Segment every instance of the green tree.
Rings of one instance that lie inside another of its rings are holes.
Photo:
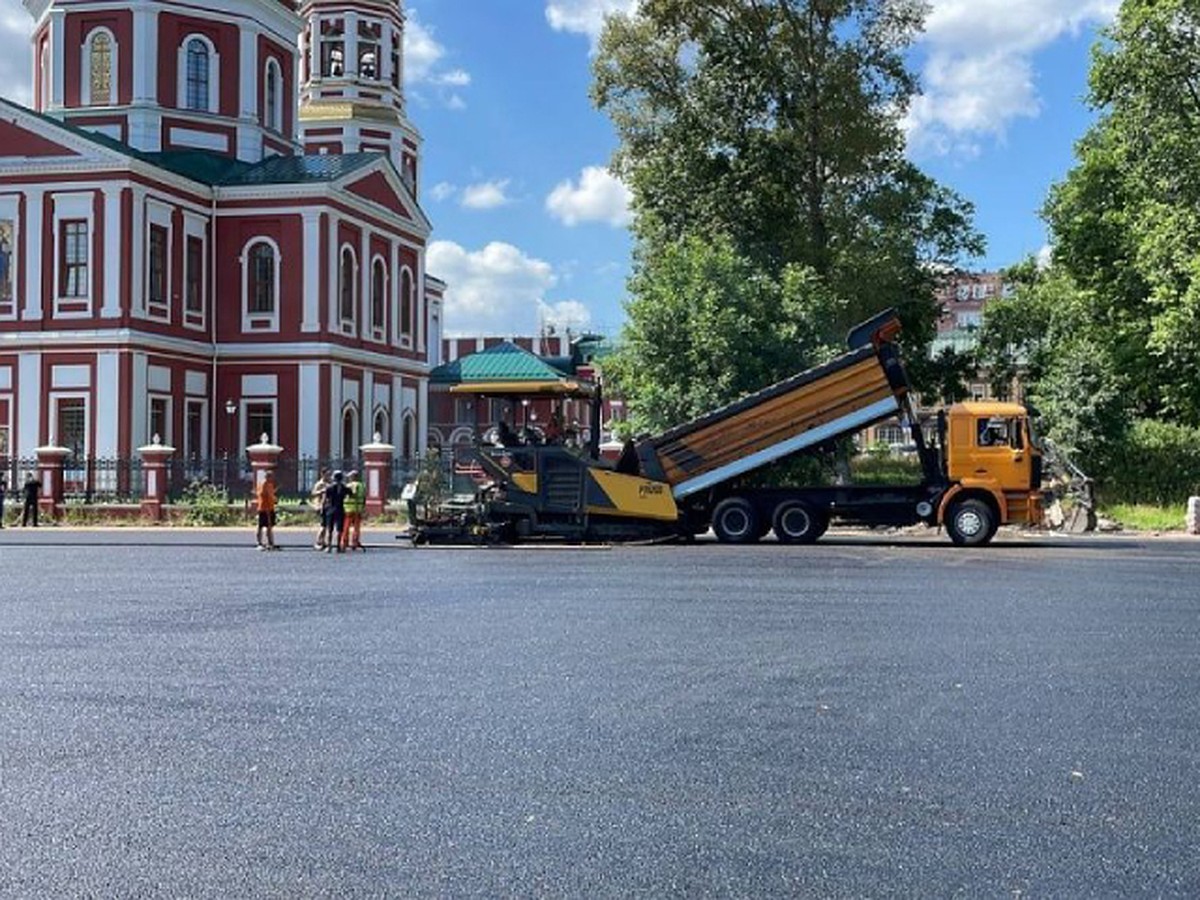
[[[812,270],[788,265],[779,277],[762,272],[734,251],[728,240],[692,237],[663,247],[652,259],[639,266],[632,279],[629,318],[620,350],[605,360],[605,374],[625,398],[637,398],[630,411],[634,432],[660,430],[690,419],[728,401],[830,357],[839,337],[819,326],[836,319],[839,304]]]
[[[672,270],[657,257],[694,239],[710,243],[743,262],[755,275],[781,284],[800,271],[807,290],[838,301],[817,306],[825,320],[805,327],[834,335],[888,306],[900,309],[907,341],[923,352],[938,314],[932,297],[937,270],[983,248],[971,224],[972,206],[924,175],[905,159],[901,118],[917,86],[904,61],[904,53],[920,28],[927,8],[924,0],[644,0],[632,14],[609,18],[594,66],[593,99],[614,123],[621,143],[611,167],[632,189],[637,243],[627,340],[642,340],[653,328],[636,321],[656,309],[646,298],[664,294],[654,279]],[[741,355],[722,360],[729,374],[715,382],[677,384],[686,370],[664,368],[672,384],[654,387],[648,378],[625,378],[634,409],[667,393],[686,396],[689,409],[714,398],[731,399],[725,389],[761,387],[751,376],[767,374],[752,340]],[[769,334],[773,324],[736,313],[748,333]],[[678,358],[669,345],[639,350],[641,357]],[[678,340],[705,345],[707,335],[678,334]]]

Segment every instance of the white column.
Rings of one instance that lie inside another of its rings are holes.
[[[36,351],[24,351],[18,355],[18,408],[17,425],[19,445],[14,452],[20,457],[33,457],[35,448],[41,443],[39,434],[41,399],[41,353]]]
[[[415,349],[419,352],[424,352],[426,347],[425,253],[424,247],[418,249],[417,258],[417,270],[414,287],[414,301],[416,308],[414,312],[416,319]]]
[[[240,48],[239,59],[240,73],[228,73],[238,75],[240,114],[242,118],[258,122],[258,90],[260,61],[258,51],[258,29],[244,24],[240,30]]]
[[[362,393],[361,405],[362,413],[360,417],[360,443],[367,443],[372,440],[374,425],[375,394],[374,387],[374,374],[369,370],[364,370],[361,389]]]
[[[144,318],[145,308],[144,302],[145,280],[144,262],[146,238],[146,191],[134,186],[132,198],[131,232],[127,236],[129,243],[128,262],[132,276],[130,280],[131,289],[130,304],[130,315],[134,318]]]
[[[345,73],[347,77],[358,78],[358,15],[353,12],[347,12],[344,17],[345,28],[343,38],[346,57],[345,64]]]
[[[135,352],[131,355],[132,361],[132,370],[130,394],[130,434],[132,441],[131,446],[139,446],[151,437],[146,434],[147,426],[147,403],[148,359],[145,353]]]
[[[383,25],[379,53],[380,58],[377,62],[381,76],[381,83],[389,89],[391,88],[393,67],[391,50],[394,27],[390,22],[385,21]]]
[[[103,189],[105,214],[103,223],[106,254],[102,303],[100,314],[102,318],[119,318],[121,311],[121,302],[120,291],[122,267],[130,265],[126,254],[115,251],[122,246],[123,238],[121,227],[121,187],[107,187]]]
[[[423,455],[428,443],[429,413],[429,383],[427,377],[422,377],[418,383],[417,414],[417,430],[416,445],[413,449],[414,454]]]
[[[37,321],[43,317],[42,298],[43,284],[42,280],[43,260],[49,265],[53,265],[53,253],[43,253],[43,213],[44,191],[39,188],[27,188],[25,192],[25,220],[23,225],[26,236],[26,255],[24,267],[26,291],[25,302],[21,317],[24,321]]]
[[[401,346],[400,302],[401,277],[400,246],[398,241],[391,241],[390,277],[389,282],[389,322],[390,332],[389,341],[392,346],[397,348]]]
[[[402,376],[395,374],[392,379],[390,419],[391,435],[384,438],[397,448],[397,456],[402,452],[403,380]]]
[[[319,296],[320,292],[320,259],[319,255],[320,239],[320,212],[306,211],[302,213],[303,233],[303,272],[302,295],[303,300],[301,328],[301,332],[316,332],[320,330]]]
[[[49,108],[62,108],[64,101],[65,41],[65,11],[61,8],[53,8],[49,15],[50,23],[51,45],[50,62],[52,75],[51,80],[51,94]]]
[[[135,105],[142,103],[152,104],[157,102],[157,89],[158,71],[157,67],[158,49],[157,13],[149,6],[134,6],[133,17],[133,75],[132,100]]]
[[[359,265],[360,285],[359,294],[360,308],[358,312],[358,325],[357,332],[360,337],[365,337],[369,335],[370,288],[371,277],[370,264],[370,237],[369,230],[364,227],[361,232],[360,237]]]
[[[95,445],[93,452],[96,457],[117,457],[119,450],[119,420],[118,399],[122,396],[120,388],[119,357],[117,351],[100,351],[96,355],[95,394],[96,399],[95,422]]]
[[[339,220],[336,214],[331,213],[328,217],[328,275],[327,280],[329,287],[328,293],[327,316],[329,332],[337,333],[340,329],[339,294],[340,285],[339,281],[340,247],[338,236],[339,228]]]
[[[341,429],[341,418],[344,401],[342,392],[343,386],[343,374],[341,364],[330,364],[330,416],[327,424],[330,455],[335,456],[340,453]]]
[[[320,380],[320,368],[318,363],[302,363],[299,368],[299,394],[298,447],[296,452],[298,456],[316,457],[319,452]]]

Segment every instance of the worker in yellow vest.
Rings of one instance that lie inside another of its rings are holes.
[[[353,470],[348,473],[347,488],[348,492],[345,501],[345,527],[341,537],[341,549],[365,550],[361,542],[361,524],[365,507],[366,493],[365,484],[360,480],[358,470]]]

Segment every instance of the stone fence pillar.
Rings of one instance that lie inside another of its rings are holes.
[[[1188,534],[1195,535],[1200,535],[1200,497],[1190,497],[1188,501],[1186,525]]]
[[[167,462],[175,451],[174,447],[162,444],[160,436],[155,434],[151,443],[136,449],[143,461],[143,470],[145,478],[144,492],[140,507],[143,518],[156,522],[162,520],[168,488]]]
[[[274,472],[278,464],[279,457],[284,450],[281,446],[270,443],[268,435],[263,433],[258,444],[248,446],[247,450],[253,475],[253,483],[255,492],[265,480],[267,472]]]
[[[372,443],[361,445],[359,449],[362,454],[366,489],[365,511],[367,515],[377,516],[383,513],[387,503],[391,476],[391,468],[395,446],[381,442],[381,434],[375,432]]]
[[[62,517],[64,496],[64,466],[66,458],[73,454],[69,448],[53,445],[47,445],[34,449],[38,462],[38,475],[41,485],[38,503],[40,515],[56,520]]]

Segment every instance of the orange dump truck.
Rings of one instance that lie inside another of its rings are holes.
[[[943,525],[956,544],[987,544],[1001,525],[1042,523],[1041,456],[1026,409],[1016,404],[962,403],[937,413],[937,440],[928,443],[919,424],[895,340],[900,322],[890,310],[855,328],[848,337],[849,352],[826,364],[801,373],[684,424],[629,445],[615,463],[553,445],[475,448],[476,459],[491,479],[468,512],[415,524],[414,540],[454,539],[466,534],[504,540],[543,537],[616,540],[701,533],[711,528],[722,543],[750,543],[772,531],[781,543],[805,543],[817,540],[832,521],[874,525]],[[753,486],[750,476],[771,465],[822,446],[891,418],[907,424],[923,473],[918,484]]]

